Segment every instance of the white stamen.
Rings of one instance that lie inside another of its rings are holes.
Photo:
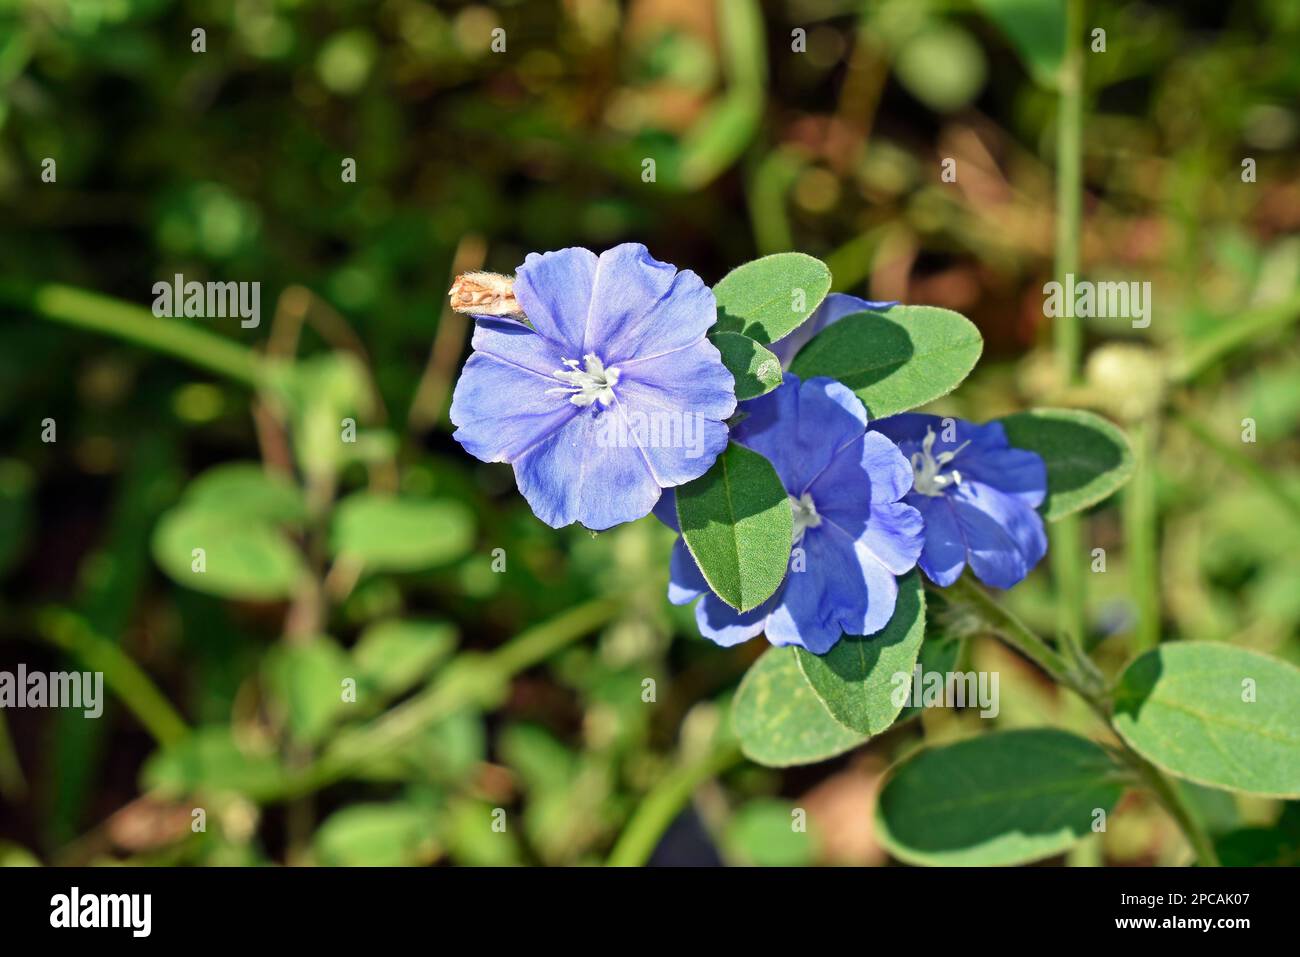
[[[584,358],[585,368],[581,368],[577,360],[566,358],[562,360],[567,369],[554,371],[553,376],[567,385],[546,390],[546,394],[568,395],[570,403],[583,407],[589,406],[598,399],[605,406],[611,405],[614,398],[613,388],[620,379],[620,370],[615,367],[605,368],[601,360],[593,354],[586,354]]]
[[[796,545],[800,542],[808,528],[815,528],[820,526],[822,519],[818,513],[810,494],[805,492],[800,498],[795,498],[792,494],[788,496],[793,515],[792,545]]]
[[[969,444],[969,440],[963,443],[955,449],[934,455],[933,448],[936,437],[932,429],[928,428],[921,451],[912,454],[911,461],[914,472],[914,488],[917,492],[932,497],[941,496],[948,487],[960,485],[962,480],[960,472],[954,468],[944,475],[940,471],[947,465]]]

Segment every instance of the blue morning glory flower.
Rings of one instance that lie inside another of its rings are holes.
[[[912,471],[899,449],[882,435],[867,430],[867,415],[861,403],[848,387],[826,377],[802,381],[787,372],[780,388],[740,405],[745,417],[732,430],[732,440],[768,458],[786,488],[794,518],[792,559],[784,581],[769,601],[746,613],[739,613],[710,591],[683,538],[676,541],[670,565],[669,600],[678,605],[700,599],[694,611],[701,633],[722,646],[734,645],[763,633],[773,645],[798,645],[818,654],[826,653],[844,634],[869,635],[881,630],[893,615],[898,591],[896,577],[914,567],[922,547],[922,521],[916,509],[900,501],[912,486]],[[654,513],[676,530],[675,494],[666,493]]]
[[[808,319],[783,339],[769,345],[769,349],[780,359],[783,368],[788,369],[797,353],[821,330],[850,314],[866,311],[879,311],[897,305],[897,301],[871,301],[840,293],[829,294]]]
[[[980,424],[918,413],[904,413],[875,421],[871,428],[892,439],[911,462],[915,475],[913,489],[904,499],[920,511],[925,521],[925,545],[918,564],[934,583],[946,587],[957,580],[968,562],[975,576],[990,586],[1006,589],[1021,581],[1046,553],[1047,542],[1042,518],[1035,509],[1044,500],[1047,490],[1046,465],[1035,452],[1010,447],[1001,423]]]
[[[512,463],[519,489],[538,518],[555,528],[578,522],[594,531],[646,516],[666,489],[704,474],[727,444],[726,420],[735,409],[734,380],[705,334],[717,319],[715,298],[698,276],[653,259],[642,244],[623,244],[597,255],[584,248],[528,255],[513,283],[513,295],[528,322],[478,314],[472,349],[455,389],[450,416],[457,429],[453,437],[483,461]]]

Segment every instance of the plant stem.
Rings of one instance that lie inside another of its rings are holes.
[[[593,599],[527,630],[493,652],[477,656],[462,654],[442,671],[437,680],[425,690],[361,728],[340,735],[325,753],[304,770],[289,775],[281,792],[266,799],[299,797],[334,783],[367,762],[392,752],[424,729],[481,700],[502,688],[514,675],[542,661],[615,618],[620,604],[610,599]]]
[[[1037,635],[965,575],[950,589],[975,605],[1004,641],[1034,662],[1058,682],[1082,697],[1099,717],[1111,727],[1111,711],[1108,696],[1091,675],[1073,669]],[[1138,772],[1180,828],[1202,866],[1218,866],[1219,862],[1211,841],[1173,781],[1120,738],[1120,747],[1125,758]]]
[[[1161,605],[1158,585],[1159,565],[1158,521],[1156,497],[1156,438],[1157,424],[1154,417],[1147,417],[1132,426],[1131,432],[1135,457],[1134,475],[1123,496],[1123,512],[1126,546],[1129,558],[1129,574],[1134,585],[1137,614],[1135,633],[1135,650],[1139,653],[1155,647],[1160,642],[1161,626]]]
[[[701,785],[740,761],[743,756],[736,741],[727,741],[693,762],[681,765],[659,781],[640,803],[609,855],[607,866],[643,866],[650,858],[661,837]]]
[[[59,284],[35,284],[11,280],[0,281],[0,305],[30,312],[42,318],[121,339],[188,362],[195,366],[253,387],[263,385],[265,378],[265,363],[258,354],[231,340],[177,320],[155,316],[147,309],[113,298]]]
[[[41,634],[53,644],[81,659],[93,671],[102,672],[108,685],[160,745],[174,744],[190,733],[186,723],[143,671],[116,645],[97,633],[78,615],[62,609],[48,609],[37,616],[37,627]]]
[[[1232,318],[1226,318],[1217,333],[1205,339],[1175,365],[1172,377],[1177,384],[1187,384],[1243,346],[1257,344],[1269,334],[1280,331],[1300,318],[1300,292],[1280,301],[1253,308]]]

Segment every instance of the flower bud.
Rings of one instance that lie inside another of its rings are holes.
[[[462,313],[524,319],[524,314],[513,292],[513,277],[489,272],[469,272],[457,276],[449,292],[450,305],[453,310]]]

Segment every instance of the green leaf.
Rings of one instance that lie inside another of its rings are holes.
[[[1113,727],[1135,751],[1170,773],[1204,785],[1272,797],[1300,797],[1300,669],[1272,657],[1224,644],[1196,642],[1166,643],[1134,660],[1123,673],[1115,693]]]
[[[343,698],[343,680],[354,675],[351,658],[329,637],[319,636],[303,644],[279,645],[269,652],[263,662],[263,673],[269,689],[287,714],[288,727],[297,741],[308,743],[319,742],[350,705]]]
[[[1010,446],[1037,452],[1047,465],[1048,495],[1039,509],[1047,520],[1054,521],[1088,507],[1108,497],[1130,479],[1134,466],[1132,450],[1123,432],[1106,420],[1090,412],[1066,409],[1037,409],[1007,416],[999,420],[1003,424]]]
[[[198,791],[239,793],[253,799],[277,796],[283,784],[284,772],[273,752],[237,745],[228,726],[200,727],[176,744],[156,752],[147,760],[141,772],[141,790],[157,790],[167,797],[183,796]]]
[[[737,811],[727,825],[722,842],[729,858],[741,866],[761,866],[782,867],[805,866],[813,862],[815,851],[812,832],[808,829],[795,830],[794,825],[793,806],[790,802],[777,799],[758,798],[748,802]]]
[[[243,522],[217,511],[182,506],[166,513],[155,529],[152,540],[153,555],[160,568],[176,582],[199,591],[222,597],[250,600],[276,600],[286,597],[306,572],[300,553],[278,528],[259,522]],[[195,549],[203,549],[200,555],[195,555]]]
[[[895,57],[895,70],[899,80],[912,94],[932,109],[939,112],[951,112],[968,104],[978,96],[986,81],[988,70],[983,50],[967,31],[949,23],[936,22],[919,30],[904,42]]]
[[[321,864],[328,866],[357,866],[380,867],[410,866],[432,862],[439,854],[433,818],[429,810],[402,803],[385,804],[371,803],[351,805],[335,812],[319,828],[313,838],[314,848]]]
[[[305,503],[299,488],[286,478],[269,473],[259,464],[241,462],[220,465],[205,471],[188,485],[184,494],[184,504],[190,508],[217,513],[232,521],[252,521],[272,523],[299,523],[306,517]]]
[[[679,524],[688,547],[712,590],[727,603],[743,612],[755,608],[774,593],[784,578],[791,550],[793,515],[785,489],[771,464],[759,454],[732,443],[705,475],[678,488],[676,498]]]
[[[712,335],[711,340],[721,354],[723,363],[735,379],[735,393],[738,400],[751,399],[773,390],[782,383],[782,370],[780,360],[768,349],[746,336],[736,332],[722,332]]]
[[[1021,864],[1060,853],[1091,832],[1096,810],[1110,812],[1124,791],[1122,773],[1103,749],[1092,741],[1055,729],[1027,729],[991,734],[917,752],[889,770],[877,804],[877,821],[882,842],[894,856],[913,864],[956,866],[991,866]]]
[[[910,689],[914,666],[920,652],[925,631],[925,600],[919,574],[914,570],[899,579],[898,601],[893,615],[883,630],[874,635],[863,637],[845,635],[824,655],[816,655],[802,648],[796,649],[799,667],[831,716],[852,730],[869,735],[879,734],[890,726],[902,711],[906,699],[895,701],[899,685],[894,676],[900,674],[907,677],[906,688]]]
[[[970,373],[982,351],[983,341],[978,329],[965,317],[950,310],[925,306],[894,306],[879,312],[864,312],[847,316],[818,333],[797,355],[790,370],[803,379],[826,375],[855,390],[873,420],[911,409],[949,393]]]
[[[764,344],[775,342],[786,336],[806,320],[818,307],[830,289],[831,275],[827,265],[809,255],[791,252],[767,256],[742,265],[728,273],[713,289],[717,302],[718,320],[713,333],[738,332]]]
[[[976,0],[976,5],[986,17],[996,24],[1010,40],[1036,81],[1043,86],[1055,89],[1059,84],[1061,67],[1064,59],[1066,26],[1065,0]]]
[[[367,628],[351,652],[362,680],[386,698],[407,690],[423,679],[456,647],[457,633],[454,626],[445,622],[395,619],[377,623]]]
[[[331,529],[331,544],[334,555],[345,555],[373,571],[412,571],[444,564],[462,557],[472,547],[474,531],[472,515],[462,504],[452,501],[433,501],[391,497],[363,492],[348,497],[338,506]]]
[[[833,719],[803,675],[792,647],[773,647],[764,653],[748,671],[741,683],[732,705],[731,722],[744,754],[757,763],[771,767],[783,767],[821,762],[848,751],[866,741],[868,736],[852,731]]]

